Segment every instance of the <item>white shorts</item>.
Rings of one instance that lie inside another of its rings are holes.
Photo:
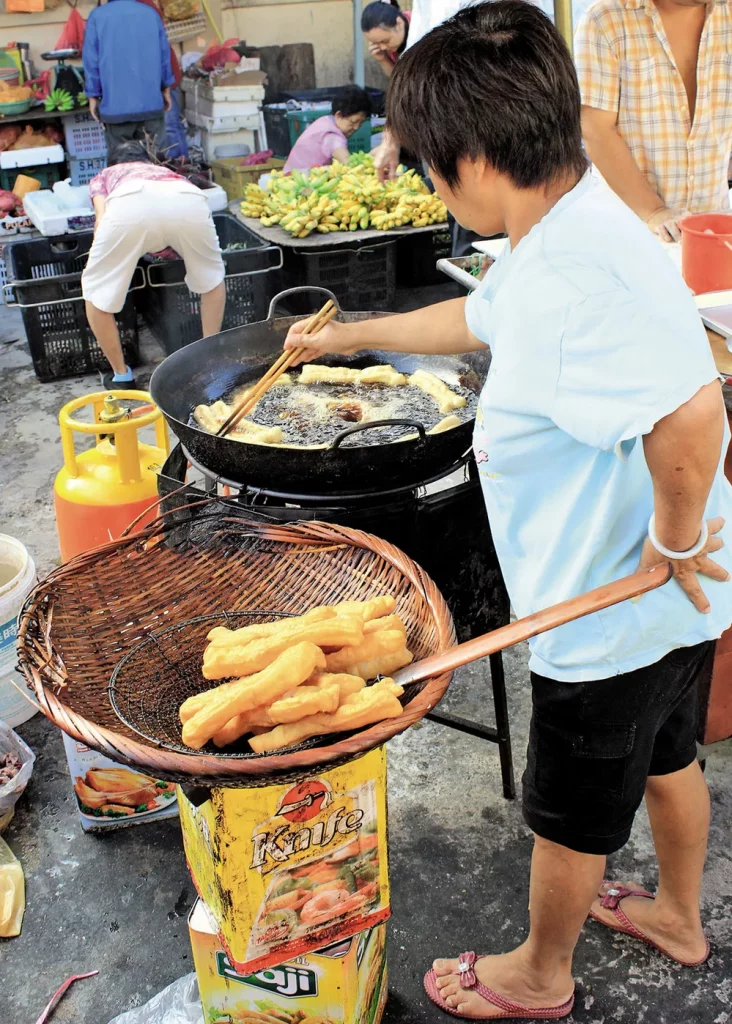
[[[205,294],[224,282],[225,270],[217,234],[208,203],[202,191],[188,182],[160,181],[139,181],[125,183],[107,198],[105,211],[98,226],[82,278],[82,296],[103,312],[116,313],[122,310],[140,256],[171,247],[183,258],[186,270],[185,282],[192,293]]]

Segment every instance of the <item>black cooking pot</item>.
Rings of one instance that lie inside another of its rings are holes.
[[[276,304],[286,295],[308,291],[323,292],[337,304],[335,297],[324,289],[302,287],[285,290],[272,300],[267,321],[237,327],[191,344],[171,354],[156,369],[150,381],[150,394],[194,461],[214,475],[257,487],[292,492],[328,494],[415,484],[448,469],[469,449],[472,439],[473,419],[440,434],[427,435],[422,424],[409,420],[369,422],[346,428],[327,448],[275,447],[216,437],[190,422],[192,413],[198,404],[211,404],[238,387],[259,379],[280,353],[289,327],[302,317],[273,317]],[[487,350],[462,356],[429,357],[368,350],[349,357],[328,357],[328,365],[345,365],[358,368],[386,362],[407,375],[421,368],[439,375],[446,371],[475,393],[480,392],[491,359]],[[405,440],[382,444],[342,445],[346,437],[378,428],[379,424],[403,424]],[[339,309],[338,318],[346,323],[393,315],[375,312],[346,313]]]

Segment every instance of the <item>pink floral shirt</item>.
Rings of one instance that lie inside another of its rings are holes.
[[[89,184],[89,193],[91,198],[98,196],[108,197],[124,182],[130,180],[167,181],[187,181],[184,177],[164,167],[145,162],[132,162],[119,164],[106,168],[94,177]]]

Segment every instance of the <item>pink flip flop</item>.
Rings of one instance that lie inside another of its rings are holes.
[[[565,1003],[555,1008],[531,1008],[512,1002],[478,981],[473,969],[476,962],[485,957],[477,956],[473,951],[460,954],[458,971],[461,988],[472,989],[488,1003],[505,1011],[502,1015],[491,1017],[467,1017],[450,1007],[441,996],[437,983],[437,975],[433,969],[424,978],[424,985],[428,996],[440,1009],[454,1017],[473,1020],[497,1020],[516,1019],[531,1020],[560,1019],[570,1014],[574,1004],[574,995]]]
[[[620,905],[625,898],[632,896],[645,898],[653,900],[655,896],[644,890],[632,890],[618,883],[611,883],[612,887],[607,890],[601,901],[601,906],[611,911],[618,923],[617,927],[609,924],[598,916],[591,909],[589,916],[594,920],[613,931],[617,931],[638,939],[680,965],[692,968],[702,966],[708,959],[710,955],[710,945],[707,940],[705,954],[701,959],[691,962],[677,958],[646,935],[630,921]]]

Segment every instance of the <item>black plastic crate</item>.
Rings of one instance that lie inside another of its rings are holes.
[[[396,283],[397,240],[383,242],[366,241],[358,245],[327,250],[315,248],[297,250],[285,249],[285,266],[288,286],[301,285],[318,286],[326,288],[333,292],[344,309],[356,311],[391,310],[395,303]]]
[[[258,237],[229,213],[221,212],[213,215],[226,269],[226,305],[222,331],[265,319],[271,299],[279,288],[275,273],[282,264],[281,250]],[[160,260],[146,255],[143,259],[147,272],[147,286],[139,296],[138,307],[146,324],[168,354],[201,338],[200,297],[190,292],[185,284],[185,267],[182,259]],[[231,245],[247,247],[226,252]]]
[[[86,318],[84,302],[81,296],[81,277],[93,239],[93,232],[81,232],[75,235],[55,239],[43,237],[8,243],[6,249],[9,285],[12,285],[16,305],[20,306],[35,373],[40,381],[45,382],[109,369],[109,365],[96,341]],[[129,366],[134,367],[139,364],[139,342],[136,313],[132,297],[128,294],[124,307],[116,317],[125,358]]]
[[[287,116],[288,111],[285,106],[264,105],[263,110],[263,116],[268,148],[272,151],[274,156],[285,160],[291,152],[290,131]]]
[[[293,100],[298,102],[319,103],[331,102],[339,96],[342,87],[321,87],[312,89],[288,90],[282,90],[279,95],[281,101]],[[385,91],[367,87],[366,91],[371,101],[372,107],[372,114],[376,116],[382,116],[385,108]]]
[[[436,267],[437,260],[450,257],[452,253],[452,239],[449,227],[445,224],[432,231],[424,231],[406,236],[398,240],[398,251],[397,284],[402,287],[416,287],[444,283],[444,276]]]

